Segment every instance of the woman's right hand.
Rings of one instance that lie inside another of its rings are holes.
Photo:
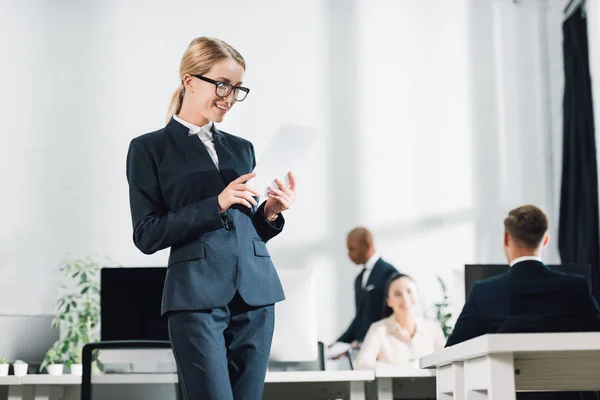
[[[223,213],[234,204],[242,204],[249,208],[258,204],[253,197],[253,195],[259,197],[259,193],[251,186],[245,183],[247,181],[255,176],[255,173],[249,173],[239,177],[230,183],[218,196],[219,213]]]

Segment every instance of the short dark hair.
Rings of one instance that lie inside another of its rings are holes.
[[[548,220],[546,214],[540,209],[533,205],[525,205],[510,211],[504,222],[505,229],[515,240],[519,246],[530,249],[534,249],[538,247],[542,241],[548,229]]]
[[[405,277],[409,279],[414,282],[416,281],[410,276],[399,272],[394,274],[386,281],[385,288],[385,294],[382,315],[382,319],[388,317],[393,314],[393,310],[387,305],[387,299],[389,295],[389,290],[392,283],[401,278]]]

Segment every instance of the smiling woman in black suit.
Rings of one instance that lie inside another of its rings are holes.
[[[201,37],[192,41],[183,56],[180,66],[181,86],[174,92],[166,127],[133,139],[128,150],[127,167],[134,243],[142,252],[149,254],[171,247],[162,303],[162,314],[168,317],[170,338],[178,367],[182,390],[185,400],[209,399],[220,400],[260,400],[262,395],[274,324],[273,304],[284,299],[283,291],[265,243],[282,231],[284,220],[281,213],[293,204],[296,196],[294,176],[289,172],[289,187],[277,180],[278,189],[271,189],[267,201],[257,205],[258,192],[245,182],[254,176],[255,158],[253,146],[248,140],[217,130],[213,122],[221,122],[234,104],[245,99],[250,90],[241,85],[246,66],[241,54],[222,40]]]

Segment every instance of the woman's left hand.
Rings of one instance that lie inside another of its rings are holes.
[[[295,178],[292,172],[288,172],[289,183],[289,187],[286,188],[280,180],[276,179],[275,181],[279,189],[275,189],[271,187],[268,188],[268,198],[265,205],[264,212],[267,219],[271,221],[275,220],[277,218],[278,214],[290,208],[294,203],[296,199],[295,184]]]

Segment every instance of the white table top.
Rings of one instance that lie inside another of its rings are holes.
[[[81,376],[77,375],[66,374],[60,375],[38,374],[29,374],[21,377],[21,385],[77,385],[81,384]]]
[[[21,377],[12,375],[7,375],[9,376],[0,376],[0,386],[11,385],[20,385],[21,383]]]
[[[375,378],[375,372],[371,370],[369,371],[347,370],[349,371],[286,371],[268,372],[265,381],[267,383],[312,382],[339,382],[362,381],[373,381]],[[177,375],[173,373],[158,373],[156,374],[96,374],[92,375],[92,384],[165,384],[178,382]],[[21,377],[17,377],[13,375],[5,377],[0,377],[0,385],[77,385],[81,384],[81,376],[67,374],[56,376],[45,374],[32,374]]]
[[[292,382],[339,382],[362,381],[373,381],[375,377],[374,371],[370,370],[361,371],[359,370],[349,370],[345,371],[287,371],[267,372],[265,383]]]
[[[450,364],[455,361],[471,359],[484,356],[488,354],[513,353],[517,356],[530,353],[551,352],[583,352],[600,351],[600,332],[586,332],[584,333],[534,333],[512,334],[487,334],[447,348],[421,358],[419,364],[421,368],[431,368]]]

